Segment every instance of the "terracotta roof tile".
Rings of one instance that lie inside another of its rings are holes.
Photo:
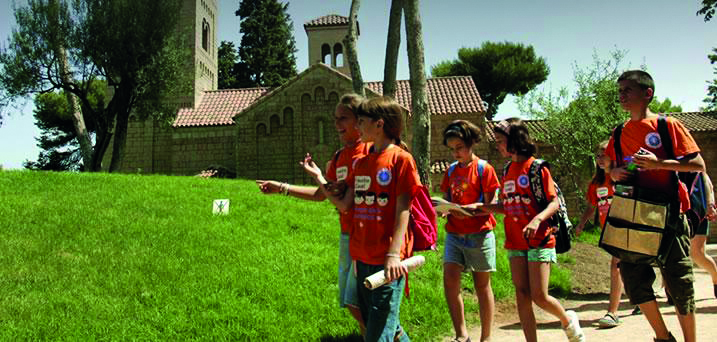
[[[341,16],[336,14],[331,14],[324,16],[320,17],[307,22],[304,25],[305,28],[310,27],[335,26],[343,26],[348,25],[349,20],[348,17]]]
[[[183,108],[179,110],[175,121],[172,127],[197,126],[220,125],[230,125],[234,124],[233,117],[268,92],[269,88],[245,88],[243,89],[228,89],[222,90],[206,91],[200,102],[196,108]]]
[[[475,113],[484,111],[482,100],[472,80],[469,76],[456,76],[454,77],[444,77],[427,79],[427,99],[429,112],[433,115],[441,115],[461,113]],[[410,109],[411,107],[411,93],[409,80],[397,80],[396,100],[403,106]],[[382,82],[369,82],[365,85],[379,94],[383,94],[383,86]]]

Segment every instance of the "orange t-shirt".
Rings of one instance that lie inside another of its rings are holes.
[[[333,182],[345,182],[353,171],[355,161],[368,154],[370,144],[363,143],[359,143],[354,146],[341,148],[335,153],[339,154],[337,159],[335,156],[330,162],[326,174],[326,180]],[[350,209],[348,212],[339,212],[340,217],[341,231],[343,233],[350,233],[352,222],[352,213]]]
[[[450,194],[450,201],[457,204],[463,205],[478,202],[482,193],[493,193],[501,187],[494,168],[489,163],[485,163],[483,170],[483,174],[479,176],[477,164],[480,159],[475,159],[463,168],[457,162],[450,176],[446,171],[441,186],[441,191]],[[497,222],[492,214],[487,216],[476,216],[459,219],[449,214],[448,221],[446,225],[446,231],[451,233],[462,234],[477,233],[493,229]]]
[[[547,220],[541,223],[535,235],[530,241],[530,247],[523,235],[523,229],[538,213],[542,211],[532,194],[529,176],[530,166],[536,158],[532,157],[523,162],[511,162],[509,169],[503,180],[503,188],[500,196],[505,212],[504,222],[506,239],[504,248],[515,250],[527,250],[531,247],[537,247],[550,234],[549,241],[542,248],[555,248],[555,238],[551,233]],[[557,195],[551,175],[547,168],[542,168],[541,176],[547,201],[552,201]]]
[[[657,127],[657,117],[636,121],[630,120],[625,123],[621,135],[621,141],[622,155],[625,157],[634,155],[641,147],[646,149],[653,153],[660,159],[666,159],[667,155],[663,147]],[[701,152],[694,140],[682,123],[671,117],[667,117],[666,123],[672,142],[675,157],[683,157],[689,154]],[[637,185],[641,187],[662,190],[670,188],[672,171],[664,170],[644,170],[638,172]],[[689,194],[684,184],[679,183],[678,195],[681,203],[681,208],[683,212],[689,208]],[[605,151],[612,161],[616,161],[616,156],[614,148],[614,140],[612,136]],[[618,165],[624,165],[624,161],[620,161]]]
[[[590,183],[587,192],[587,199],[593,206],[597,208],[599,214],[600,226],[604,226],[613,196],[614,190],[613,185],[607,174],[605,180],[602,184]]]
[[[350,234],[350,253],[352,258],[371,265],[383,265],[384,261],[392,240],[395,226],[397,197],[401,194],[413,195],[415,189],[421,185],[414,159],[408,152],[394,145],[378,153],[373,152],[358,160],[355,166],[353,175],[349,176],[348,184],[352,184],[354,191],[354,202],[353,225]],[[412,236],[407,229],[401,250],[401,259],[409,257],[412,247]]]

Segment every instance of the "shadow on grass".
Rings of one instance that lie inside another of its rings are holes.
[[[363,342],[363,338],[360,334],[354,333],[355,334],[340,336],[325,336],[321,337],[319,341],[322,342]]]

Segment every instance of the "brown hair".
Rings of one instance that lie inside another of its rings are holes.
[[[463,141],[465,145],[469,147],[476,143],[479,143],[481,139],[480,130],[477,126],[470,122],[465,120],[455,120],[446,126],[443,132],[443,145],[447,146],[447,142],[448,138],[457,138]]]
[[[606,178],[606,174],[605,170],[599,167],[599,166],[596,159],[595,166],[596,170],[591,181],[591,183],[596,185],[600,185],[604,183]],[[597,149],[598,150],[602,150],[604,151],[606,149],[609,142],[610,141],[606,140],[598,144]]]
[[[383,128],[384,134],[391,139],[404,150],[408,150],[406,144],[402,142],[400,138],[403,127],[403,119],[404,111],[396,101],[389,97],[382,96],[369,99],[362,102],[355,113],[357,117],[361,116],[369,118],[375,121],[381,119],[384,121]]]
[[[362,102],[366,100],[363,96],[353,93],[347,93],[341,97],[337,106],[342,106],[350,111],[356,116],[358,108]]]
[[[537,152],[537,148],[530,136],[527,128],[519,118],[508,118],[498,123],[494,128],[494,133],[506,135],[507,147],[507,151],[513,153],[527,157],[534,156]]]

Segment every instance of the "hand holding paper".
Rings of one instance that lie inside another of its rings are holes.
[[[364,284],[367,288],[372,290],[384,285],[387,283],[383,270],[373,274],[365,279]],[[405,266],[408,270],[410,272],[421,266],[425,263],[425,256],[418,255],[401,261],[401,264]]]

